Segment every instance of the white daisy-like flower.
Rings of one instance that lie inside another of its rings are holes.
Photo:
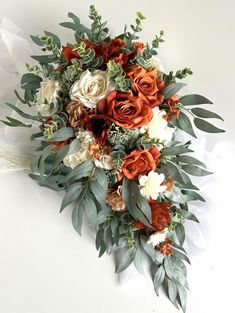
[[[147,244],[151,244],[155,247],[156,246],[162,242],[166,240],[166,236],[168,232],[168,230],[166,227],[163,231],[159,231],[152,234],[149,238],[147,242]]]
[[[150,138],[158,140],[163,141],[166,143],[170,141],[172,139],[173,131],[174,133],[174,128],[172,128],[168,127],[168,123],[166,119],[165,120],[166,112],[163,110],[159,110],[158,106],[152,110],[153,112],[153,117],[151,121],[145,126],[141,127],[140,132],[143,133],[147,133]]]
[[[65,166],[69,167],[73,169],[74,168],[85,161],[93,159],[93,157],[89,152],[89,148],[90,144],[95,144],[95,139],[91,133],[91,132],[83,130],[84,129],[79,129],[76,137],[80,139],[80,148],[78,152],[74,153],[67,154],[63,160]]]
[[[150,171],[147,176],[141,176],[139,177],[140,193],[147,199],[151,199],[149,198],[156,200],[161,192],[164,192],[167,188],[167,186],[162,184],[165,179],[165,178],[164,174],[159,174],[153,171]]]

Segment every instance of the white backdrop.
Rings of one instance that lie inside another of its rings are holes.
[[[84,228],[84,237],[80,238],[73,229],[70,219],[70,209],[65,210],[62,215],[57,214],[62,196],[51,191],[38,186],[28,178],[25,171],[0,172],[0,313],[73,313],[77,312],[88,313],[94,312],[107,313],[133,312],[138,313],[171,313],[178,312],[162,294],[160,299],[156,298],[150,279],[138,278],[121,285],[114,273],[114,260],[106,255],[99,259],[88,231]],[[161,46],[160,55],[166,69],[175,70],[188,66],[193,69],[194,75],[186,80],[189,86],[184,89],[185,93],[200,93],[213,100],[215,111],[224,117],[225,123],[216,124],[225,128],[227,133],[215,136],[207,135],[207,146],[210,152],[218,140],[226,141],[232,147],[235,137],[234,116],[235,112],[234,95],[235,80],[234,76],[235,64],[235,0],[163,0],[130,1],[96,0],[92,1],[108,21],[110,30],[115,34],[119,34],[123,29],[123,23],[131,24],[137,11],[141,11],[146,17],[142,39],[150,41],[159,30],[164,29],[166,42]],[[192,267],[188,269],[191,289],[189,296],[188,313],[231,312],[230,291],[233,285],[229,268],[233,244],[228,241],[232,238],[229,231],[228,219],[232,222],[230,214],[233,205],[225,201],[229,194],[227,192],[221,195],[219,222],[213,226],[218,240],[212,254],[207,251],[203,256],[192,258]],[[65,43],[72,40],[71,32],[57,25],[61,22],[67,20],[67,12],[71,11],[80,16],[84,22],[88,21],[87,15],[90,2],[70,0],[65,1],[45,0],[36,1],[28,0],[12,0],[7,2],[0,0],[0,18],[7,16],[22,29],[27,37],[31,34],[40,34],[45,30],[59,34]],[[233,168],[226,164],[227,175],[221,166],[218,170],[223,178],[222,184],[226,187],[226,182],[232,174]],[[231,151],[228,147],[226,152],[230,157],[231,163],[235,161]],[[0,95],[9,100],[12,96],[1,91]],[[4,63],[0,55],[0,62]]]

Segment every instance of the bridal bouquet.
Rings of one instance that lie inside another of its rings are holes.
[[[138,11],[134,24],[124,28],[124,32],[114,38],[110,37],[108,28],[95,8],[91,5],[89,16],[92,22],[90,28],[85,27],[76,15],[69,13],[70,21],[60,25],[70,29],[75,33],[75,42],[63,46],[58,36],[47,31],[41,36],[31,36],[32,40],[41,48],[44,54],[31,56],[38,62],[27,66],[27,73],[22,76],[21,82],[22,94],[15,91],[18,100],[24,105],[30,107],[32,114],[26,113],[16,106],[7,102],[7,105],[22,117],[21,121],[9,116],[2,122],[11,127],[26,127],[37,126],[39,131],[30,138],[39,142],[38,147],[30,166],[31,172],[29,176],[43,186],[65,193],[60,210],[61,213],[68,205],[73,205],[72,222],[76,231],[81,235],[82,221],[85,213],[91,227],[96,231],[96,240],[95,244],[100,256],[106,252],[110,254],[120,249],[123,256],[116,269],[118,274],[133,263],[140,272],[144,272],[144,258],[149,259],[152,264],[154,288],[157,296],[161,285],[167,286],[169,298],[174,305],[186,309],[187,272],[184,261],[190,263],[183,245],[185,237],[184,222],[187,219],[198,222],[196,216],[190,212],[189,205],[190,201],[204,201],[192,181],[190,176],[203,176],[211,174],[203,163],[191,156],[190,141],[182,142],[177,139],[177,133],[184,131],[196,139],[193,125],[200,130],[211,133],[224,132],[205,120],[209,118],[223,119],[216,114],[201,107],[202,104],[212,104],[210,100],[200,95],[194,94],[179,96],[178,92],[186,85],[179,81],[192,74],[191,69],[185,68],[176,72],[165,72],[159,58],[156,57],[158,48],[163,41],[163,31],[156,35],[150,45],[138,41],[138,34],[142,29],[142,23],[145,17]]]

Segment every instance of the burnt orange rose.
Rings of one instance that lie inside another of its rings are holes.
[[[140,96],[139,97],[135,96],[130,92],[118,92],[114,89],[106,98],[99,101],[97,105],[97,110],[99,114],[107,115],[111,121],[120,126],[124,128],[131,129],[140,127],[149,123],[152,118],[153,114],[151,109],[147,103],[145,98]]]
[[[122,48],[124,48],[125,44],[122,38],[115,38],[113,39],[112,39],[108,47],[104,53],[103,55],[105,63],[108,63],[109,60],[113,60],[118,64],[122,66],[124,66],[127,64],[128,60],[128,54],[122,51]]]
[[[119,179],[123,176],[124,176],[131,180],[137,180],[139,176],[148,174],[151,171],[156,169],[156,161],[152,154],[147,150],[135,149],[130,154],[125,157],[122,166],[121,173],[119,173]]]
[[[149,103],[151,107],[152,108],[162,103],[164,99],[162,92],[164,88],[164,82],[161,80],[157,78],[157,73],[156,69],[144,69],[138,66],[134,66],[136,67],[129,69],[127,76],[131,79],[133,92],[137,94],[142,94],[146,99]]]
[[[174,95],[169,98],[170,99],[165,100],[163,104],[162,103],[162,107],[166,112],[167,121],[170,122],[176,115],[177,119],[181,111],[180,107],[180,103],[178,98],[177,95]]]
[[[152,226],[154,229],[154,230],[161,231],[168,226],[168,225],[171,221],[170,213],[171,213],[170,209],[171,205],[171,203],[167,202],[163,202],[159,203],[155,200],[150,200],[149,203],[152,213]],[[145,225],[144,224],[137,220],[135,223],[135,227],[138,229],[141,229],[145,227]],[[147,227],[151,232],[153,229]]]

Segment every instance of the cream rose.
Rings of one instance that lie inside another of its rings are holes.
[[[46,116],[50,116],[54,114],[58,111],[58,101],[57,99],[59,95],[58,93],[60,90],[60,86],[58,81],[52,80],[47,81],[41,82],[41,84],[37,98],[37,110],[41,115]]]
[[[152,110],[153,112],[153,117],[151,121],[145,126],[143,126],[140,130],[141,133],[147,133],[150,138],[158,140],[163,141],[166,143],[170,141],[172,137],[173,131],[174,133],[174,128],[167,127],[168,123],[166,119],[165,120],[166,112],[163,110],[159,110],[158,106]]]
[[[99,100],[105,97],[110,91],[114,89],[113,84],[109,78],[109,77],[105,71],[98,70],[92,71],[87,70],[82,73],[79,79],[72,86],[70,90],[70,98],[73,100],[80,100],[86,107],[90,108],[94,108]]]
[[[82,129],[79,129],[76,137],[80,139],[80,148],[78,152],[70,154],[67,154],[63,160],[65,166],[69,167],[73,169],[74,168],[85,161],[93,159],[93,157],[89,152],[89,148],[90,144],[94,144],[95,143],[95,139],[91,133]]]
[[[140,176],[139,178],[140,192],[143,196],[144,197],[149,200],[150,199],[156,200],[161,192],[164,192],[167,188],[167,186],[163,185],[162,184],[165,179],[165,178],[164,174],[159,174],[153,171],[150,171],[147,176]]]
[[[98,167],[108,170],[112,170],[113,169],[115,164],[113,158],[111,156],[107,155],[102,155],[99,157],[99,161],[98,159],[93,160],[95,161],[95,165]]]
[[[147,242],[147,244],[151,244],[155,247],[156,246],[160,243],[164,241],[165,241],[167,233],[168,233],[168,229],[166,227],[163,231],[159,231],[152,234],[149,238]]]

